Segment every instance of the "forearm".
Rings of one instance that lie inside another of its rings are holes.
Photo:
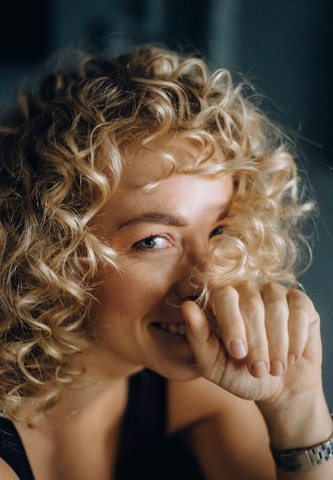
[[[302,448],[302,449],[323,443],[333,436],[333,424],[321,387],[314,390],[294,399],[289,400],[285,405],[277,406],[258,404],[258,406],[264,416],[270,437],[272,450],[279,452]],[[311,468],[299,470],[295,472],[286,472],[278,467],[276,470],[276,475],[278,480],[332,480],[333,476],[333,459],[322,464],[318,465]]]

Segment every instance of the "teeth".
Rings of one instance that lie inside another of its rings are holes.
[[[178,334],[184,336],[186,335],[186,326],[184,322],[182,323],[167,323],[163,322],[161,323],[160,324],[160,328],[173,334]]]
[[[176,324],[169,324],[169,331],[174,334],[177,334],[178,333],[178,329]]]
[[[186,324],[184,323],[182,323],[178,325],[178,333],[181,335],[186,335]]]

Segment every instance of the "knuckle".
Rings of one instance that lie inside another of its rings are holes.
[[[314,311],[309,309],[308,306],[304,305],[303,303],[297,302],[292,305],[291,312],[290,312],[293,317],[299,321],[304,322],[308,321],[313,318],[313,315]]]
[[[260,305],[254,304],[252,305],[247,305],[242,308],[242,315],[243,317],[248,323],[253,324],[258,322],[264,318],[264,308]]]
[[[286,302],[280,299],[271,299],[266,302],[265,303],[265,310],[266,312],[270,317],[277,318],[285,317],[288,318],[289,311],[288,306]]]
[[[272,297],[278,297],[285,296],[288,291],[288,289],[279,283],[271,282],[266,284],[262,287],[262,294],[263,296]]]
[[[223,312],[233,312],[237,310],[238,306],[238,293],[233,287],[227,286],[219,289],[213,292],[212,292],[209,303],[214,313],[217,314]]]
[[[230,286],[224,286],[214,291],[212,295],[214,305],[216,303],[214,302],[222,303],[222,304],[227,302],[230,301],[238,299],[238,293],[236,289],[234,287]]]
[[[291,289],[288,293],[288,301],[292,304],[303,304],[307,308],[310,310],[315,310],[314,305],[311,299],[307,296],[305,292],[301,291],[302,290]]]
[[[268,343],[266,340],[262,339],[256,339],[249,342],[249,350],[252,352],[258,352],[267,351],[268,349]]]
[[[264,307],[263,303],[261,299],[255,296],[248,296],[240,299],[240,309],[243,315],[250,319],[255,319],[263,317],[264,311]]]
[[[289,338],[286,336],[277,339],[274,337],[268,342],[269,348],[270,350],[285,349],[288,347],[289,342]]]
[[[303,330],[299,330],[299,331],[290,334],[289,337],[289,346],[293,348],[296,348],[298,345],[300,348],[307,342],[308,338],[308,332]]]

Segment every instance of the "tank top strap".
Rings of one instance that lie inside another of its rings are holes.
[[[21,480],[34,480],[33,474],[21,440],[19,435],[13,424],[10,420],[4,418],[0,418],[0,456],[14,471]]]
[[[128,400],[123,422],[117,465],[116,476],[117,480],[129,479],[136,469],[135,463],[145,464],[149,463],[153,447],[159,445],[166,435],[167,421],[167,379],[154,372],[146,369],[130,377]]]
[[[167,432],[168,410],[168,380],[161,376],[149,370],[144,370],[130,379],[128,401],[123,422],[120,446],[116,471],[115,480],[185,480],[204,480],[204,476],[195,458],[192,453],[183,442],[181,436],[177,435],[168,436]]]
[[[167,379],[154,372],[146,369],[130,378],[128,400],[123,423],[121,446],[122,449],[129,448],[135,445],[142,444],[165,437],[167,425]]]

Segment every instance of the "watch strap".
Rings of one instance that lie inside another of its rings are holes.
[[[281,452],[272,451],[273,456],[277,466],[285,471],[289,472],[311,468],[328,461],[333,458],[333,437],[326,442],[304,449],[303,448]]]

